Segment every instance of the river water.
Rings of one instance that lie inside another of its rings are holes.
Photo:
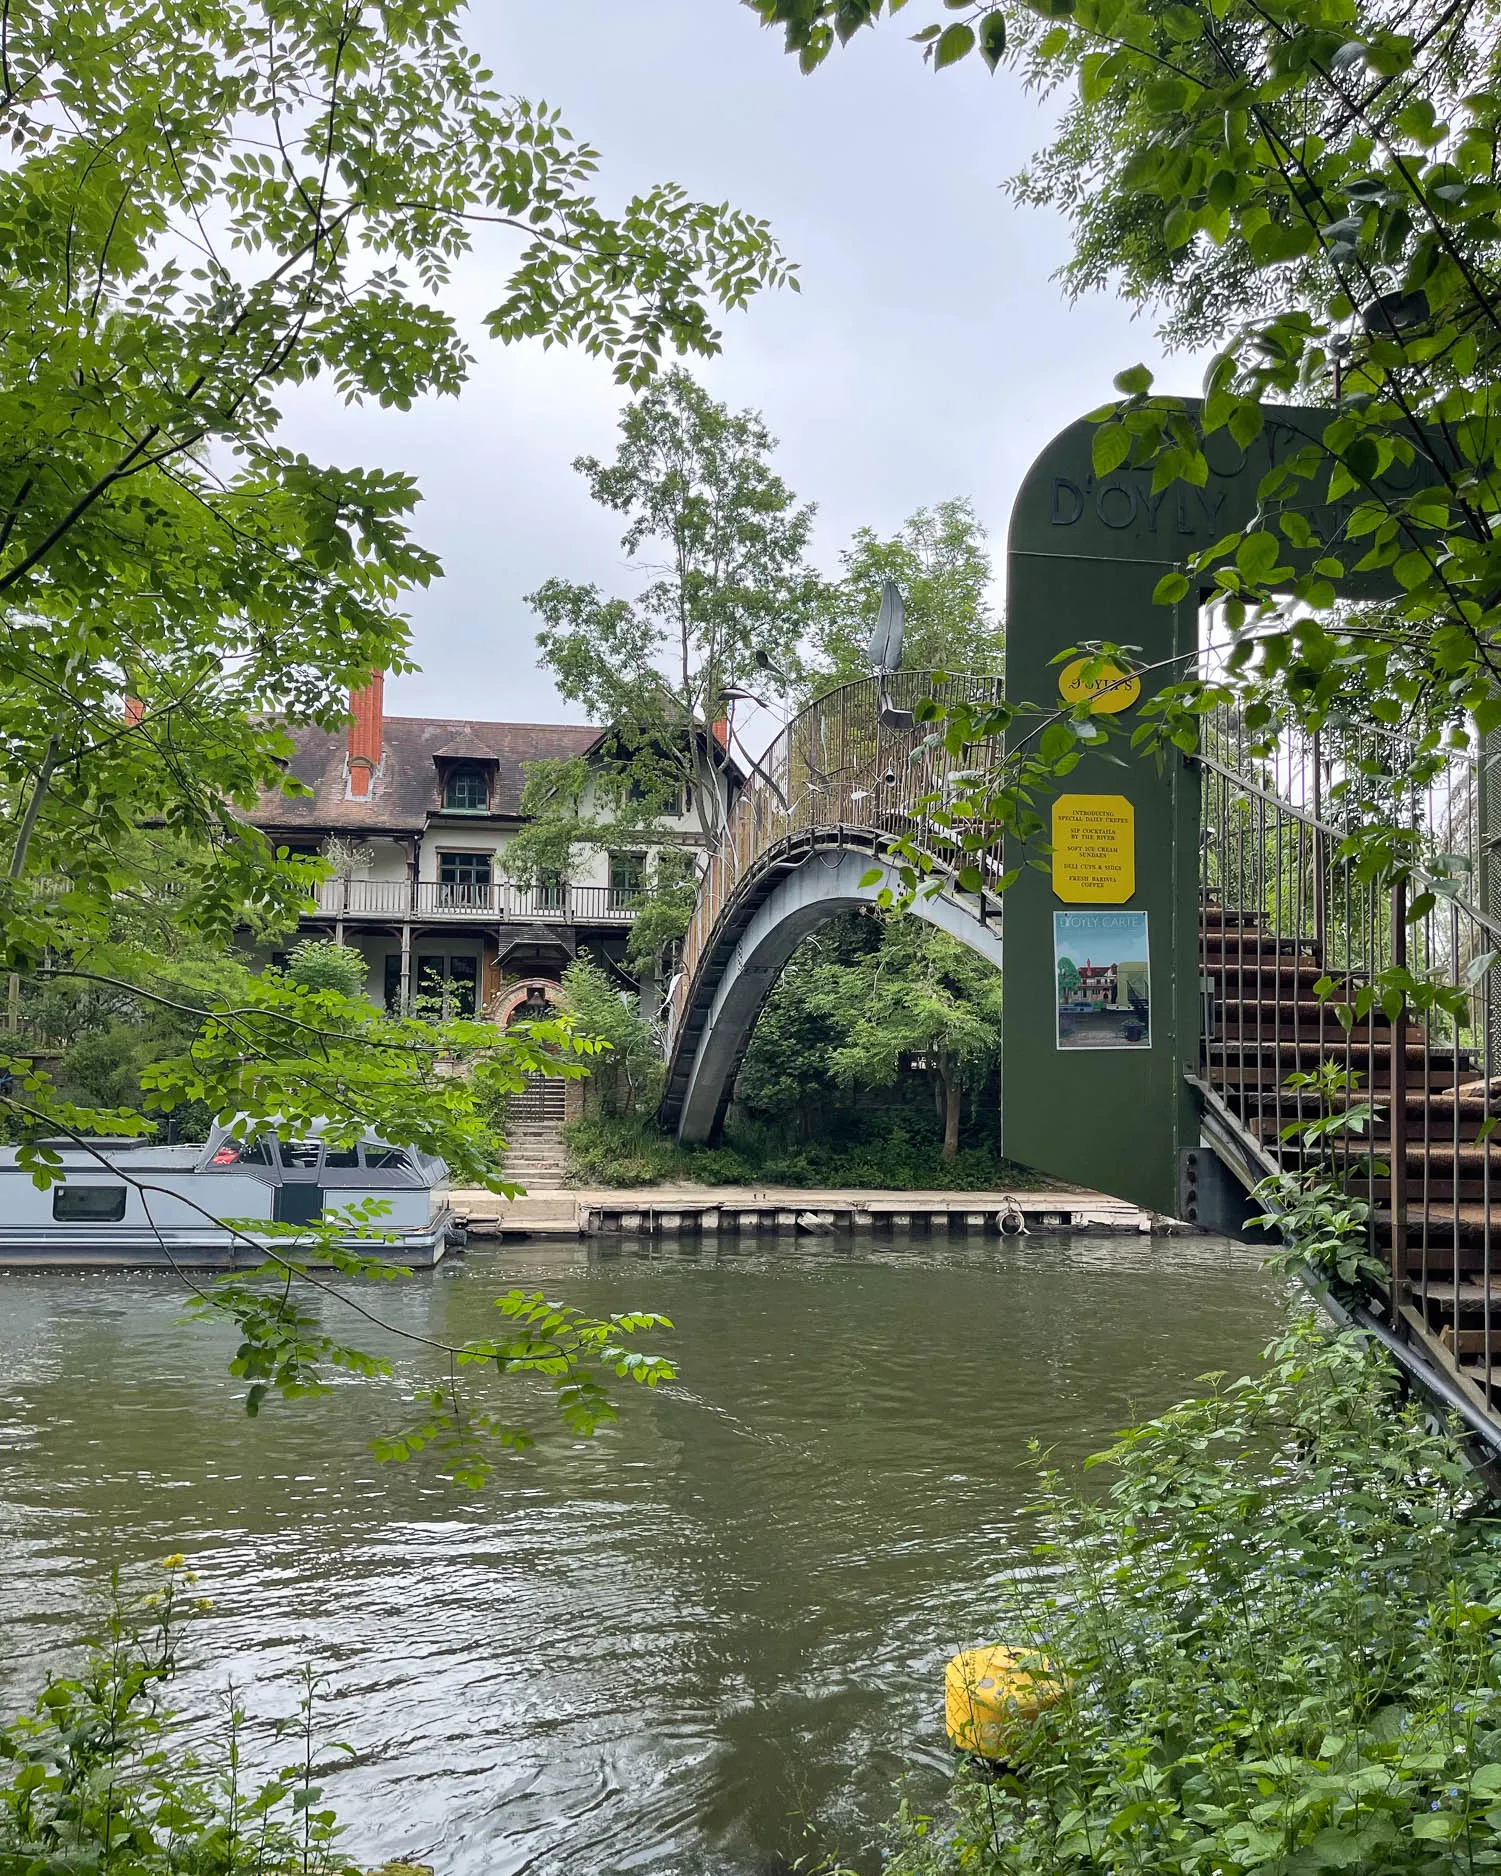
[[[600,1312],[638,1306],[670,1315],[681,1381],[653,1395],[633,1389],[619,1426],[589,1443],[552,1431],[478,1496],[444,1484],[428,1465],[376,1466],[364,1442],[400,1419],[397,1394],[344,1384],[331,1400],[240,1415],[221,1330],[182,1326],[182,1292],[149,1275],[0,1276],[0,1538],[6,1560],[0,1699],[12,1711],[69,1652],[109,1569],[186,1552],[215,1606],[191,1634],[181,1701],[203,1710],[231,1673],[255,1715],[290,1712],[302,1663],[321,1673],[320,1724],[359,1755],[328,1783],[358,1854],[419,1856],[447,1876],[754,1875],[831,1848],[868,1869],[900,1784],[919,1804],[941,1802],[947,1758],[941,1730],[942,1665],[954,1649],[992,1639],[1001,1586],[1025,1561],[1029,1439],[1069,1460],[1186,1394],[1206,1369],[1246,1370],[1281,1318],[1281,1294],[1246,1252],[1214,1240],[1034,1237],[981,1243],[785,1241],[748,1249],[499,1245],[379,1293],[388,1320],[451,1340],[492,1330],[491,1298],[517,1282]],[[405,1384],[424,1377],[423,1358],[392,1344]]]

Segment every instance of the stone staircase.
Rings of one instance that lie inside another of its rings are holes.
[[[510,1097],[505,1128],[507,1143],[502,1176],[524,1188],[528,1194],[560,1190],[565,1183],[567,1158],[562,1132],[565,1115],[565,1084],[556,1078],[534,1075],[528,1077],[527,1086]]]

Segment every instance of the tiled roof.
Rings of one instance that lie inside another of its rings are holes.
[[[346,731],[301,728],[291,731],[297,750],[288,768],[314,791],[309,796],[289,797],[273,791],[265,796],[251,818],[257,825],[291,833],[327,830],[377,832],[420,832],[440,805],[437,757],[495,761],[492,813],[519,816],[525,764],[588,754],[602,734],[596,727],[558,724],[524,724],[387,716],[383,725],[383,758],[368,798],[348,798],[346,783]]]

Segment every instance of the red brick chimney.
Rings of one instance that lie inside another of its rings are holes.
[[[350,795],[360,798],[367,797],[371,790],[372,779],[381,762],[383,751],[383,672],[372,672],[369,684],[350,693],[350,708],[353,719],[348,729],[348,762]]]
[[[125,700],[125,721],[128,727],[134,727],[142,721],[145,713],[145,706],[142,700],[132,696],[127,696]]]

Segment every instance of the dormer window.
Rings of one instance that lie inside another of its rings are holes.
[[[448,771],[443,802],[447,809],[462,812],[481,812],[487,810],[489,793],[487,775],[479,766],[471,764],[457,764]]]

